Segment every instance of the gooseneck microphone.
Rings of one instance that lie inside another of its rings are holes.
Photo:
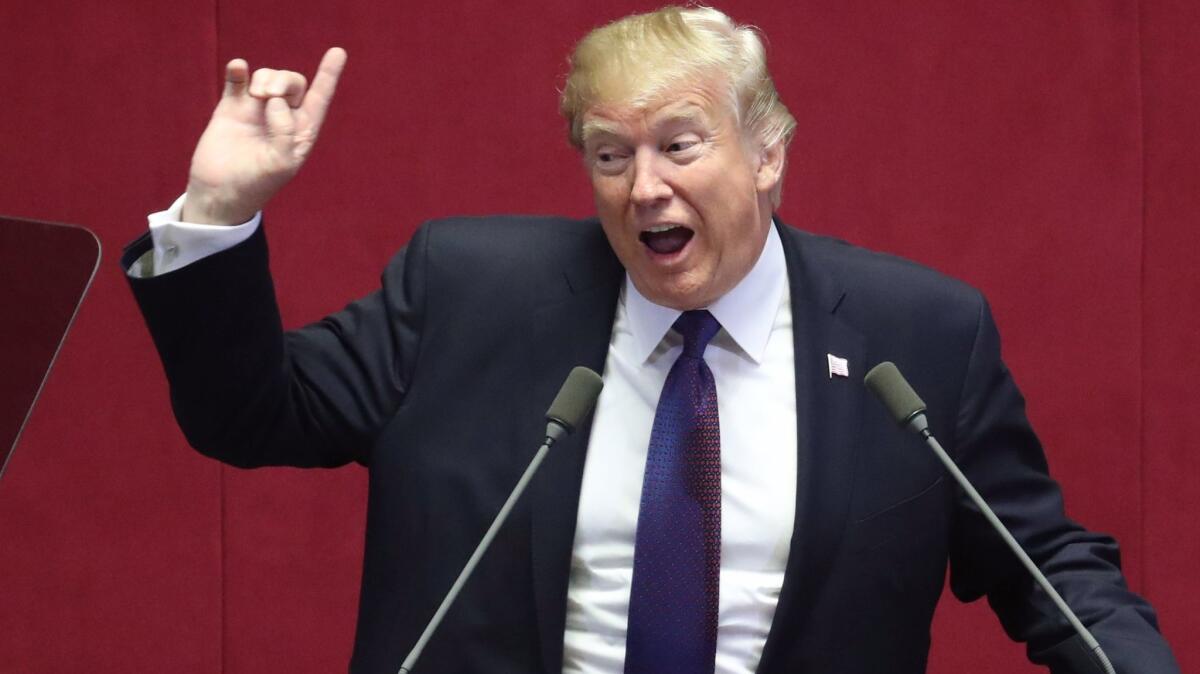
[[[553,444],[576,430],[586,419],[592,411],[603,385],[601,377],[590,369],[580,366],[573,369],[563,384],[546,414],[547,424],[543,443],[527,467],[481,540],[398,671],[398,674],[409,674],[426,645],[494,538]]]
[[[927,430],[928,424],[925,418],[926,405],[909,384],[893,363],[885,361],[872,368],[864,378],[864,383],[883,403],[891,415],[902,428],[924,435]]]
[[[1066,603],[957,466],[928,429],[928,422],[925,416],[926,406],[893,363],[884,361],[873,368],[865,375],[864,383],[883,403],[892,417],[902,428],[921,435],[946,468],[979,509],[1008,546],[1055,604],[1091,651],[1095,661],[1106,674],[1115,674],[1114,668],[1099,644]]]
[[[597,373],[585,367],[579,366],[571,371],[552,403],[546,414],[547,422],[546,436],[549,445],[573,432],[590,414],[597,400],[603,386],[603,381]]]

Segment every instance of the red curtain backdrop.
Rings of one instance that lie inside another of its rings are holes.
[[[215,101],[223,62],[240,55],[252,63],[312,71],[327,45],[347,47],[349,64],[318,149],[301,174],[268,208],[274,268],[286,323],[301,325],[372,289],[385,261],[425,219],[444,215],[501,212],[591,214],[590,190],[555,109],[567,53],[575,40],[596,24],[653,6],[643,2],[580,3],[210,0],[0,2],[0,213],[85,224],[99,233],[106,258],[0,486],[0,672],[314,673],[344,670],[352,641],[364,521],[365,471],[235,470],[188,450],[172,421],[160,366],[115,263],[121,246],[145,230],[145,213],[163,208],[183,190],[190,153]],[[788,223],[904,255],[965,279],[989,294],[1005,340],[1005,349],[1075,519],[1120,538],[1129,582],[1153,601],[1185,671],[1200,671],[1200,618],[1199,454],[1196,381],[1200,380],[1200,238],[1195,229],[1200,203],[1200,5],[1188,0],[944,0],[817,3],[761,0],[723,4],[735,18],[764,28],[777,85],[799,121],[780,213]],[[964,607],[947,596],[935,620],[931,672],[1034,672],[981,603]]]

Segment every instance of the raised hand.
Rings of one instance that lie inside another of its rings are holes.
[[[335,47],[325,53],[310,87],[301,73],[261,68],[250,77],[247,62],[236,58],[227,64],[224,92],[193,154],[182,219],[193,223],[230,225],[245,222],[294,176],[312,151],[347,58],[345,50]]]

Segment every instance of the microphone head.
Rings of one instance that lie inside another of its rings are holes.
[[[568,433],[574,431],[590,414],[597,400],[603,385],[601,377],[589,368],[577,365],[569,374],[546,414],[547,420],[561,425]]]
[[[908,427],[913,419],[925,412],[926,406],[893,363],[886,360],[872,368],[865,376],[864,383],[883,403],[895,421],[902,427]]]

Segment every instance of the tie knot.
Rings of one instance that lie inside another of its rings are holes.
[[[718,321],[706,310],[685,311],[676,321],[672,327],[684,338],[683,355],[695,358],[702,358],[706,347],[709,342],[721,327]]]

